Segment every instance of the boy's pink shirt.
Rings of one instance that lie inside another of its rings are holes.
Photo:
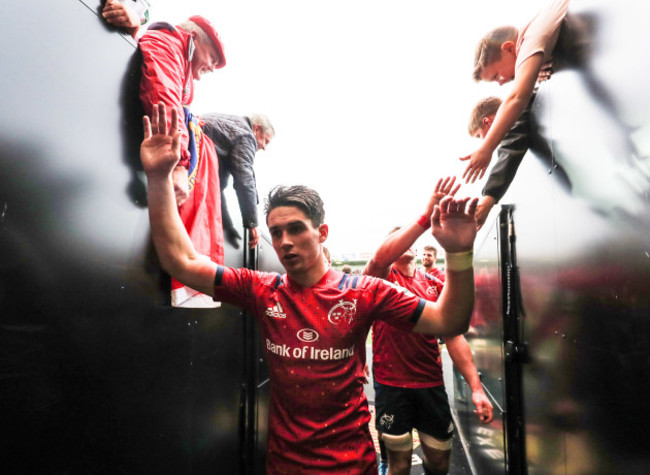
[[[566,15],[568,10],[569,0],[553,0],[550,4],[538,13],[520,32],[517,40],[516,49],[517,56],[515,66],[515,73],[526,59],[539,52],[544,53],[544,63],[551,59],[551,55],[558,38],[562,22]]]

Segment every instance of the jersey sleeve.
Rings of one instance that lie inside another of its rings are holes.
[[[235,269],[219,265],[215,274],[214,287],[214,300],[228,303],[250,311],[254,310],[255,306],[255,290],[258,285],[255,272],[244,268]]]
[[[179,120],[179,127],[181,131],[181,159],[178,165],[188,168],[190,157],[188,132],[184,122],[184,112],[182,102],[186,61],[172,43],[173,39],[160,35],[150,33],[144,35],[139,42],[139,47],[142,54],[142,72],[140,86],[140,97],[146,114],[150,116],[154,106],[161,102],[165,104],[169,112],[172,108],[176,109]],[[171,118],[168,116],[167,123],[169,127]]]
[[[384,280],[376,279],[374,297],[375,310],[374,308],[375,319],[383,321],[403,331],[412,331],[422,314],[425,304],[425,300],[415,295],[405,288]]]

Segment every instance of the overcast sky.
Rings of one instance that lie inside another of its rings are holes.
[[[430,0],[404,1],[334,0],[319,2],[301,0],[263,1],[153,0],[152,19],[177,23],[196,13],[205,16],[217,28],[224,42],[228,65],[196,83],[193,113],[218,112],[240,114],[259,112],[269,115],[278,134],[267,150],[257,153],[256,174],[261,201],[274,184],[304,184],[317,190],[323,197],[330,234],[327,244],[334,257],[354,252],[372,252],[392,227],[410,222],[420,216],[438,177],[462,174],[465,165],[457,159],[472,152],[480,145],[466,133],[469,114],[475,102],[488,95],[504,95],[508,88],[472,81],[471,76],[475,43],[491,28],[507,24],[522,26],[546,3],[541,0],[507,0],[438,2]],[[480,196],[481,185],[463,185],[458,196]],[[434,240],[426,236],[417,245]]]

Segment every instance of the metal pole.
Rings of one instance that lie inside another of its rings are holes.
[[[259,350],[257,342],[257,333],[253,315],[242,312],[243,323],[244,366],[240,408],[240,457],[241,461],[240,468],[240,474],[245,475],[261,473],[257,464],[257,447],[258,443],[257,436],[257,399],[258,393],[257,389]],[[250,231],[244,227],[243,240],[243,267],[257,271],[258,263],[257,247],[251,250],[247,244],[250,238]]]
[[[513,215],[515,205],[503,205],[499,218],[499,236],[501,263],[503,323],[503,342],[506,408],[505,409],[505,425],[504,430],[507,474],[516,475],[526,475],[527,471],[523,387],[523,365],[526,359],[526,344],[523,340],[521,318],[524,314],[521,303],[516,251],[516,236]]]

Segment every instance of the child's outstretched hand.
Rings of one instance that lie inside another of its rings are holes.
[[[491,160],[491,153],[488,153],[481,149],[479,149],[470,155],[460,158],[461,161],[471,160],[470,161],[464,173],[463,172],[462,178],[466,180],[466,183],[474,183],[478,179],[482,179]]]
[[[178,128],[178,115],[176,109],[172,107],[171,116],[171,123],[168,131],[166,124],[166,109],[164,103],[160,102],[153,110],[151,119],[147,116],[143,117],[144,137],[140,151],[142,164],[148,178],[161,177],[166,177],[170,176],[180,159],[180,138],[181,134]]]

